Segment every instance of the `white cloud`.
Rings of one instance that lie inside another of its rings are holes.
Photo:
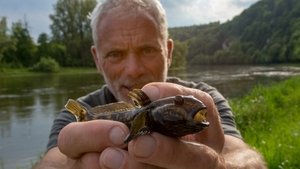
[[[41,0],[43,1],[37,0],[0,0],[0,17],[4,17],[3,16],[7,17],[8,25],[9,29],[11,27],[11,23],[13,22],[22,21],[27,21],[31,35],[36,39],[40,33],[44,32],[49,33],[50,33],[50,31],[49,27],[51,23],[49,16],[53,11],[53,5],[55,4],[56,0]]]
[[[162,3],[166,10],[170,27],[188,25],[199,24],[203,24],[215,21],[219,21],[224,22],[231,19],[235,16],[240,14],[244,9],[248,7],[259,0],[184,0],[180,1],[168,0],[162,0]]]
[[[243,10],[248,7],[259,0],[161,0],[163,5],[166,10],[169,23],[170,27],[179,26],[186,26],[198,24],[204,24],[215,21],[219,21],[223,22],[232,19],[232,17],[238,15]],[[31,35],[36,39],[39,34],[43,32],[50,33],[49,27],[51,23],[49,15],[54,12],[53,7],[57,0],[0,0],[0,16],[7,16],[9,23],[18,21],[19,20],[23,20],[25,16],[28,23],[30,27]]]

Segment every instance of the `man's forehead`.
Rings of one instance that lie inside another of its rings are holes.
[[[124,23],[123,24],[122,27],[133,24],[137,21],[142,22],[148,22],[154,25],[157,25],[153,16],[152,16],[147,12],[143,10],[133,10],[129,11],[121,10],[117,10],[117,8],[113,8],[113,9],[105,13],[101,19],[98,26],[99,27],[102,29],[108,27],[113,27],[120,22]]]
[[[111,15],[107,15],[107,16],[103,18],[98,26],[98,33],[99,39],[103,38],[103,37],[124,36],[129,36],[140,35],[147,36],[147,34],[153,35],[157,35],[159,34],[159,30],[158,26],[154,20],[151,16],[144,13],[138,12],[140,13],[135,13],[120,15],[120,13],[112,13],[111,11]]]

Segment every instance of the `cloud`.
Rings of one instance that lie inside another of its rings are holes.
[[[162,3],[166,10],[169,23],[170,27],[199,24],[205,24],[211,22],[217,21],[224,22],[231,19],[235,16],[241,13],[244,9],[248,7],[259,0],[183,0],[179,1],[169,0],[161,0]]]
[[[180,26],[188,26],[198,24],[205,24],[210,22],[219,21],[224,22],[241,13],[244,9],[248,7],[259,0],[161,0],[162,4],[166,10],[170,28],[171,27]],[[11,23],[17,21],[26,19],[28,22],[31,34],[36,40],[39,34],[43,32],[50,33],[50,29],[49,29],[51,22],[48,16],[54,12],[53,6],[58,0],[0,0],[0,16],[6,16],[8,19],[9,28]]]
[[[236,4],[234,5],[239,6],[243,8],[246,7],[248,7],[255,2],[259,1],[257,0],[231,0],[233,4]]]
[[[36,39],[40,33],[44,32],[49,33],[50,33],[50,31],[49,27],[51,23],[49,16],[53,11],[53,6],[56,2],[56,0],[25,0],[27,1],[21,0],[3,0],[5,1],[0,1],[0,17],[3,16],[7,17],[8,25],[9,29],[11,27],[11,23],[21,21],[25,21],[27,22],[29,26],[29,30],[32,36]]]

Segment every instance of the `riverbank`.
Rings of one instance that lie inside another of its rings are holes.
[[[35,72],[31,71],[27,68],[19,68],[15,69],[11,68],[5,68],[0,71],[0,76],[18,76],[37,75],[46,74],[50,74],[52,73]],[[97,69],[93,67],[73,67],[75,68],[69,67],[62,67],[58,70],[60,71],[53,74],[76,74],[93,73],[97,73]]]
[[[297,161],[300,154],[300,116],[299,112],[300,108],[300,76],[297,76],[271,86],[256,86],[249,95],[239,99],[234,99],[230,101],[237,120],[237,126],[241,131],[246,142],[262,153],[267,162],[269,169],[281,168],[288,169],[293,169],[300,168],[300,163]]]
[[[0,129],[1,133],[0,146],[0,168],[19,168],[28,169],[39,159],[39,155],[43,153],[47,144],[49,131],[53,121],[60,109],[64,106],[67,99],[72,98],[77,98],[98,88],[104,83],[103,79],[94,68],[86,69],[70,68],[66,70],[62,68],[61,72],[52,74],[40,73],[14,71],[3,76],[0,71],[0,115]],[[174,75],[186,80],[191,80],[196,82],[203,81],[215,87],[227,98],[237,98],[241,99],[252,91],[253,87],[258,85],[269,86],[276,84],[292,77],[300,75],[300,67],[296,66],[243,66],[201,66],[190,68],[186,71],[178,72]],[[251,125],[255,126],[261,122],[253,118],[254,123],[249,124],[245,123],[246,127]],[[283,128],[288,131],[289,127],[285,124],[289,124],[289,120],[285,120]],[[246,108],[253,104],[252,102],[242,102]],[[258,133],[249,133],[246,139],[250,138]],[[247,113],[243,113],[245,114],[242,119],[247,120]],[[257,147],[255,142],[250,141],[251,145]],[[235,110],[238,114],[243,111]],[[291,92],[286,92],[287,94],[294,92],[294,88]],[[279,128],[283,126],[276,123]],[[252,129],[255,131],[260,131],[260,129]],[[285,155],[279,155],[281,159]],[[282,159],[276,160],[282,163]],[[288,107],[283,109],[289,111]],[[273,143],[276,144],[276,137]],[[247,135],[247,131],[242,133]],[[264,151],[268,152],[267,147]],[[279,135],[276,132],[274,136]],[[239,124],[244,124],[242,123],[238,121]],[[244,125],[239,125],[240,128]]]
[[[0,67],[0,77],[3,76],[13,76],[18,75],[16,76],[22,75],[26,75],[24,76],[30,75],[51,74],[71,74],[90,73],[96,73],[97,71],[96,67],[60,67],[58,72],[54,73],[34,72],[29,70],[31,69],[27,68],[18,68]],[[229,68],[235,69],[240,67],[242,66],[238,65],[198,65],[195,67],[189,67],[189,68],[185,70],[184,68],[170,68],[169,72],[171,76],[175,76],[182,73],[183,72],[193,72],[194,69],[198,71],[195,74],[202,73],[197,70],[201,70],[207,71],[212,70],[217,70],[221,68],[231,69]],[[296,63],[297,64],[283,64],[263,65],[243,65],[242,67],[256,67],[255,69],[262,67],[269,67],[271,70],[274,66],[276,70],[278,67],[282,67],[282,71],[293,72],[299,72],[300,68],[300,64]],[[266,71],[268,70],[263,70]]]

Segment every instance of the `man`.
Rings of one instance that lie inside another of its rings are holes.
[[[171,138],[154,132],[150,135],[141,136],[124,145],[123,141],[129,131],[125,124],[119,122],[107,120],[95,120],[86,122],[74,123],[75,119],[67,110],[62,111],[54,122],[50,136],[47,152],[37,168],[105,169],[109,168],[113,169],[164,168],[170,169],[211,168],[265,168],[264,163],[260,155],[248,147],[241,139],[240,135],[235,126],[230,107],[224,98],[213,88],[203,83],[198,84],[185,82],[175,78],[167,79],[167,72],[172,60],[173,41],[168,38],[168,33],[165,12],[158,0],[108,0],[95,8],[91,16],[94,44],[91,48],[96,66],[104,78],[107,85],[96,91],[78,99],[83,104],[91,107],[118,101],[131,101],[126,94],[134,88],[142,88],[152,101],[169,96],[178,95],[192,95],[202,101],[208,108],[207,120],[211,123],[209,127],[200,133],[185,136],[181,138]]]

